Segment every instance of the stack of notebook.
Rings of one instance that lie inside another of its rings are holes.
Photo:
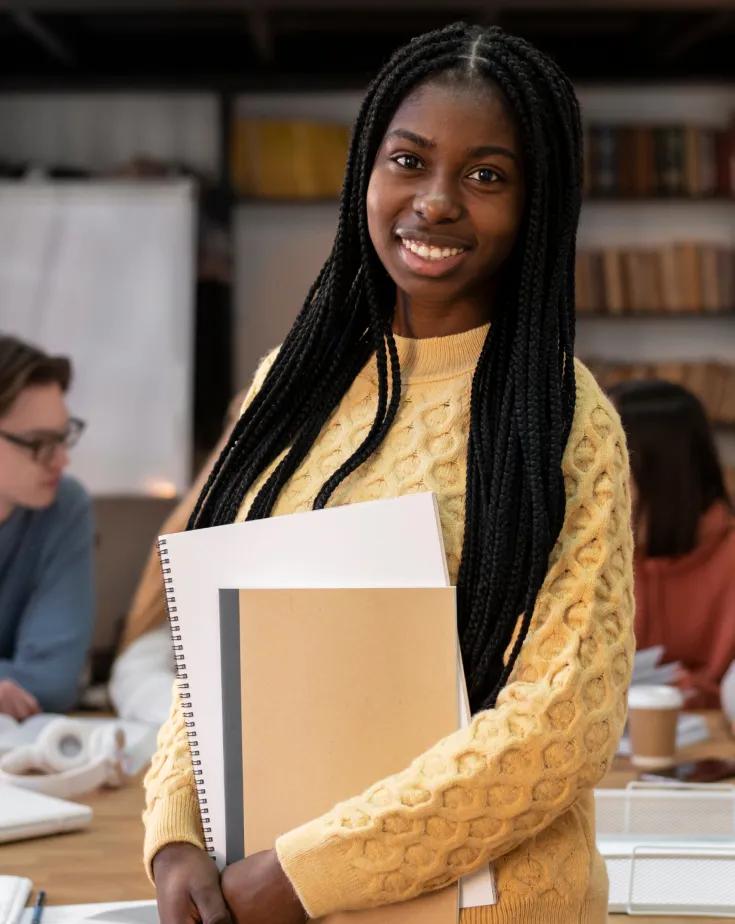
[[[457,643],[454,589],[449,587],[437,507],[433,495],[421,494],[166,536],[159,540],[183,707],[196,769],[203,825],[211,851],[220,866],[272,845],[278,835],[330,809],[335,803],[360,792],[384,776],[405,768],[417,755],[469,719]],[[360,913],[367,920],[454,924],[459,906],[492,904],[496,899],[492,873],[486,868],[456,886],[389,908]]]

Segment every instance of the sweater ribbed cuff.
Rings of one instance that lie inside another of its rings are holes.
[[[157,852],[169,843],[190,843],[204,850],[205,845],[196,793],[189,786],[183,786],[171,794],[158,798],[145,818],[144,863],[148,876],[153,884],[152,862]]]
[[[369,904],[369,897],[355,870],[351,870],[344,862],[339,839],[325,840],[320,826],[314,822],[309,822],[279,837],[276,842],[275,849],[280,863],[300,901],[310,918],[320,918],[334,912],[365,907]]]

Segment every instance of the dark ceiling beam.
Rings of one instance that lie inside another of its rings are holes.
[[[273,64],[275,60],[275,49],[273,29],[266,12],[261,8],[256,8],[247,12],[247,17],[254,46],[259,58],[262,63],[269,65]]]
[[[697,23],[688,25],[677,30],[676,34],[670,37],[659,46],[659,57],[672,60],[686,53],[701,43],[708,40],[722,30],[731,31],[735,22],[735,13],[727,11],[717,13],[707,16]]]
[[[94,13],[98,15],[141,12],[234,11],[247,11],[262,9],[268,12],[307,10],[324,10],[349,12],[353,10],[393,10],[456,11],[458,16],[468,12],[484,15],[489,11],[552,11],[575,10],[611,12],[625,10],[639,12],[687,11],[703,13],[726,10],[735,10],[735,0],[491,0],[375,0],[23,0],[22,7],[30,11],[53,13]]]
[[[70,47],[47,26],[41,22],[35,14],[26,9],[19,9],[11,8],[7,13],[16,26],[40,46],[55,60],[68,67],[76,66],[76,58]]]

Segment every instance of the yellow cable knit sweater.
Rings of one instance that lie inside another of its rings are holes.
[[[604,775],[622,730],[633,652],[632,539],[629,526],[629,475],[624,436],[617,415],[586,368],[577,362],[577,409],[563,462],[567,501],[564,527],[550,557],[548,570],[518,662],[494,709],[476,714],[469,727],[439,742],[405,769],[312,821],[279,837],[276,847],[282,865],[311,917],[394,902],[446,884],[492,860],[501,899],[496,906],[462,911],[461,924],[606,922],[607,880],[603,862],[595,848],[592,787]],[[471,377],[488,327],[458,335],[417,341],[396,337],[404,383],[398,416],[380,450],[337,489],[330,503],[335,505],[428,490],[437,493],[451,579],[456,580],[463,537],[466,453]],[[185,731],[178,706],[174,705],[146,780],[145,857],[148,865],[161,846],[173,841],[203,844]],[[342,401],[309,454],[277,501],[276,515],[309,509],[320,486],[357,446],[371,424],[376,394],[375,366],[368,364]],[[260,386],[273,353],[259,369],[251,394]],[[257,489],[255,484],[242,506],[243,517]],[[298,779],[298,755],[294,754],[294,781]]]

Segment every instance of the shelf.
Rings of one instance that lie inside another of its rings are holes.
[[[337,205],[339,202],[339,197],[292,198],[286,197],[262,197],[248,196],[240,194],[233,194],[233,205],[264,205],[273,206],[284,205],[288,206],[301,205],[307,206],[312,205]]]
[[[582,204],[621,205],[637,204],[644,205],[675,204],[697,204],[728,205],[735,206],[735,197],[666,197],[662,196],[642,197],[625,197],[585,196]],[[263,197],[233,193],[233,202],[237,205],[246,205],[261,204],[274,205],[283,204],[290,205],[299,204],[303,205],[336,203],[340,200],[338,196],[331,196],[315,198]]]
[[[643,196],[623,195],[613,196],[592,194],[583,197],[583,204],[639,204],[643,205],[674,204],[724,204],[735,205],[735,196],[671,196],[657,195]]]
[[[619,320],[620,319],[657,320],[710,319],[720,319],[735,318],[735,309],[730,309],[726,311],[699,311],[693,310],[664,312],[666,311],[629,311],[618,313],[595,311],[588,311],[577,309],[576,314],[577,320],[587,318],[596,320],[605,319]]]

